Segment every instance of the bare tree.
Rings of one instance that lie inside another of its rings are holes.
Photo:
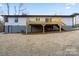
[[[26,12],[23,12],[27,9],[26,8],[22,8],[23,6],[23,4],[21,2],[19,5],[18,3],[18,7],[16,4],[13,4],[14,8],[13,6],[14,10],[13,13],[14,11],[14,15],[17,15],[26,14]],[[7,9],[7,14],[10,15],[10,5],[12,4],[6,3]]]
[[[15,5],[14,8],[15,12],[14,10],[15,14],[15,16],[17,12],[16,7]]]
[[[15,12],[14,10],[15,15],[20,15],[20,13],[21,13],[26,9],[22,9],[23,5],[21,2],[18,6],[16,5],[14,5],[14,8]]]
[[[18,14],[20,14],[21,9],[23,5],[24,4],[20,3],[18,9]]]
[[[7,8],[7,13],[9,16],[10,12],[9,14],[10,10],[9,3],[6,4]]]
[[[27,15],[29,13],[27,9],[23,9],[22,11],[22,15]]]

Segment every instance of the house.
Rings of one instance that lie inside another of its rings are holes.
[[[25,33],[32,32],[43,32],[43,33],[47,31],[52,31],[56,29],[53,29],[57,27],[58,29],[56,30],[62,31],[60,30],[65,30],[66,29],[67,31],[67,26],[69,30],[69,28],[72,29],[72,26],[75,26],[77,20],[79,20],[79,14],[77,13],[74,14],[70,15],[3,15],[5,23],[4,32],[9,33],[23,32],[27,32]]]
[[[4,31],[4,32],[9,33],[17,33],[15,32],[19,33],[17,32],[23,32],[24,31],[25,33],[26,29],[26,16],[14,15],[5,15],[4,17],[3,15],[5,24]]]

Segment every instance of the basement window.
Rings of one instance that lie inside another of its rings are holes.
[[[15,22],[17,23],[18,22],[18,18],[15,18]]]

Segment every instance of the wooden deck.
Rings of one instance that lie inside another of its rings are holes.
[[[61,20],[61,18],[58,18],[54,20],[51,19],[52,21],[47,21],[49,22],[43,21],[28,21],[28,25],[31,25],[29,26],[34,25],[42,25],[43,29],[43,34],[45,32],[45,28],[44,30],[45,25],[49,25],[58,24],[59,28],[60,33],[61,32],[62,24],[63,24]],[[50,19],[49,19],[49,20],[50,20]]]
[[[40,22],[36,21],[37,22],[33,21],[30,21],[29,24],[33,25],[31,24],[37,25],[38,24],[42,25],[51,24],[58,24],[58,22],[56,21],[50,22],[46,22],[38,21]]]

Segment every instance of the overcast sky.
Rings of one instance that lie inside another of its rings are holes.
[[[75,13],[79,13],[79,4],[73,3],[68,4],[70,3],[25,3],[27,4],[23,4],[22,9],[26,9],[28,11],[25,13],[32,15],[51,15],[58,14],[65,15],[69,15]],[[0,4],[0,13],[3,14],[1,13],[6,14],[6,9],[7,11],[6,4]],[[10,14],[14,14],[14,6],[13,8],[14,5],[18,7],[19,6],[18,2],[17,4],[10,4]],[[3,9],[3,13],[2,11]]]

